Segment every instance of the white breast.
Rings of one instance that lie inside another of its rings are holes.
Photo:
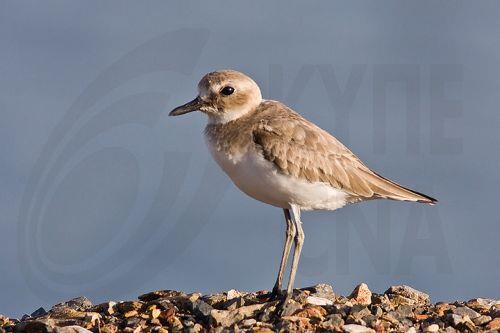
[[[291,203],[299,206],[305,210],[311,210],[320,209],[333,210],[342,207],[346,204],[346,193],[340,190],[319,182],[313,183],[293,177],[278,173],[276,167],[270,162],[264,159],[261,153],[255,149],[250,150],[237,156],[231,156],[224,152],[217,150],[207,139],[207,144],[214,159],[218,164],[231,179],[238,188],[248,195],[260,201],[277,207],[290,208]]]

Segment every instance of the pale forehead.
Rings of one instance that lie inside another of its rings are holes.
[[[218,71],[209,73],[204,76],[200,81],[197,88],[201,91],[207,91],[220,88],[221,86],[230,84],[237,85],[246,85],[252,81],[251,79],[242,73],[236,71],[228,70],[223,71]]]

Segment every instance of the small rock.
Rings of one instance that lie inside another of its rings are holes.
[[[113,315],[115,312],[115,307],[117,303],[112,301],[108,302],[107,302],[96,305],[90,308],[89,311],[94,312],[102,313],[108,315]]]
[[[416,304],[430,304],[430,299],[429,295],[415,289],[411,287],[404,285],[397,286],[391,286],[384,294],[391,295],[395,295],[403,297],[412,300]]]
[[[451,313],[450,313],[446,315],[446,319],[453,327],[457,327],[458,325],[464,321],[463,317],[457,314]]]
[[[93,312],[87,312],[86,316],[84,318],[84,322],[87,324],[85,328],[91,328],[99,324],[101,319],[101,317],[99,313]]]
[[[329,305],[333,305],[333,301],[329,299],[321,297],[313,296],[308,296],[306,300],[307,303],[309,304],[322,306]]]
[[[475,325],[477,326],[481,326],[491,321],[493,319],[489,316],[485,315],[482,315],[472,320]]]
[[[372,327],[374,327],[378,320],[379,319],[375,316],[371,314],[364,316],[361,319],[365,322],[367,326]]]
[[[47,314],[46,310],[42,307],[40,307],[31,314],[31,317],[35,317],[34,318],[46,315]]]
[[[333,290],[332,286],[331,286],[327,284],[320,284],[306,288],[302,289],[309,291],[311,296],[314,296],[328,299],[334,301],[335,299],[335,294]]]
[[[245,327],[250,327],[257,323],[257,321],[255,319],[251,318],[252,319],[247,319],[242,321],[242,326]]]
[[[353,324],[346,324],[348,325],[344,325],[343,328],[346,332],[351,333],[375,333],[375,330],[372,329],[361,325]]]
[[[327,311],[323,308],[319,306],[309,306],[304,309],[296,313],[295,312],[295,316],[307,318],[314,318],[319,320],[323,320],[324,317],[327,313]]]
[[[360,319],[363,317],[371,314],[371,312],[368,308],[367,306],[356,304],[351,308],[350,313],[349,315],[354,317],[356,319]]]
[[[235,298],[242,297],[242,293],[239,292],[239,291],[232,289],[227,292],[227,300],[230,300]]]
[[[118,332],[118,327],[116,325],[109,323],[108,323],[104,325],[100,328],[101,333],[114,333]]]
[[[157,290],[159,291],[155,291],[139,296],[138,299],[144,302],[150,302],[158,299],[165,298],[169,299],[172,298],[185,297],[186,295],[185,293],[177,291],[171,290]]]
[[[474,324],[467,318],[467,320],[465,320],[456,327],[460,332],[473,332],[477,331],[477,330]]]
[[[371,304],[372,300],[372,293],[369,289],[367,285],[368,284],[362,283],[355,287],[355,288],[348,298],[352,300],[354,302],[358,304],[367,305]]]
[[[435,324],[432,324],[430,325],[426,327],[425,327],[423,331],[426,332],[432,333],[440,331],[439,330],[439,325]]]
[[[320,324],[320,327],[330,332],[341,332],[344,324],[344,320],[343,320],[341,315],[339,314],[331,314],[326,317],[324,321]]]
[[[291,300],[285,304],[283,306],[281,310],[281,316],[291,316],[301,309],[302,309],[302,305],[292,299],[293,300]]]
[[[407,305],[402,305],[398,307],[395,310],[401,318],[413,318],[414,316],[413,309],[411,306]]]
[[[52,331],[52,332],[57,333],[92,333],[92,332],[82,327],[74,325],[70,326],[60,327],[55,327]]]
[[[209,317],[213,308],[212,306],[200,299],[197,299],[192,305],[192,307],[194,314],[199,316],[205,319]]]
[[[252,317],[263,308],[267,304],[256,304],[254,305],[244,306],[237,309],[228,311],[226,310],[219,310],[213,309],[210,314],[210,318],[216,325],[221,326],[230,327],[235,323],[247,318]]]
[[[58,307],[68,307],[72,309],[80,311],[84,311],[92,307],[92,302],[87,298],[83,296],[79,296],[81,297],[74,298],[68,301],[61,303],[56,304],[53,308]]]
[[[462,307],[458,307],[452,310],[453,313],[459,315],[463,317],[468,316],[471,320],[480,316],[480,314],[473,310],[468,307],[464,306]]]
[[[383,311],[381,307],[377,306],[373,306],[371,311],[373,315],[377,316],[375,317],[380,317],[383,313]]]
[[[144,303],[140,301],[127,301],[125,302],[121,302],[116,304],[116,308],[119,309],[117,310],[123,314],[128,313],[134,311],[139,311],[144,305]]]
[[[485,327],[487,330],[500,329],[500,317],[498,318],[496,318],[489,322]]]

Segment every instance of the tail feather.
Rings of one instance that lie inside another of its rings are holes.
[[[370,181],[372,189],[377,196],[384,198],[396,200],[409,201],[425,203],[432,205],[436,204],[438,200],[419,192],[410,189],[402,186],[372,171],[373,173],[372,177],[370,177]]]

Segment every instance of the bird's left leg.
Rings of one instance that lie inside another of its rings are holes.
[[[291,249],[292,242],[295,236],[296,232],[296,228],[294,223],[292,220],[289,209],[283,209],[286,223],[285,243],[284,245],[278,276],[276,282],[272,291],[272,296],[278,298],[276,297],[280,296],[283,277],[284,272],[287,264],[287,260]]]
[[[292,211],[293,221],[296,228],[296,232],[294,240],[295,245],[292,262],[289,281],[288,280],[287,293],[285,303],[290,299],[293,293],[293,287],[299,260],[299,259],[304,241],[304,233],[302,227],[302,223],[300,217],[301,213],[300,211],[300,207],[296,206],[297,205],[292,205]]]

